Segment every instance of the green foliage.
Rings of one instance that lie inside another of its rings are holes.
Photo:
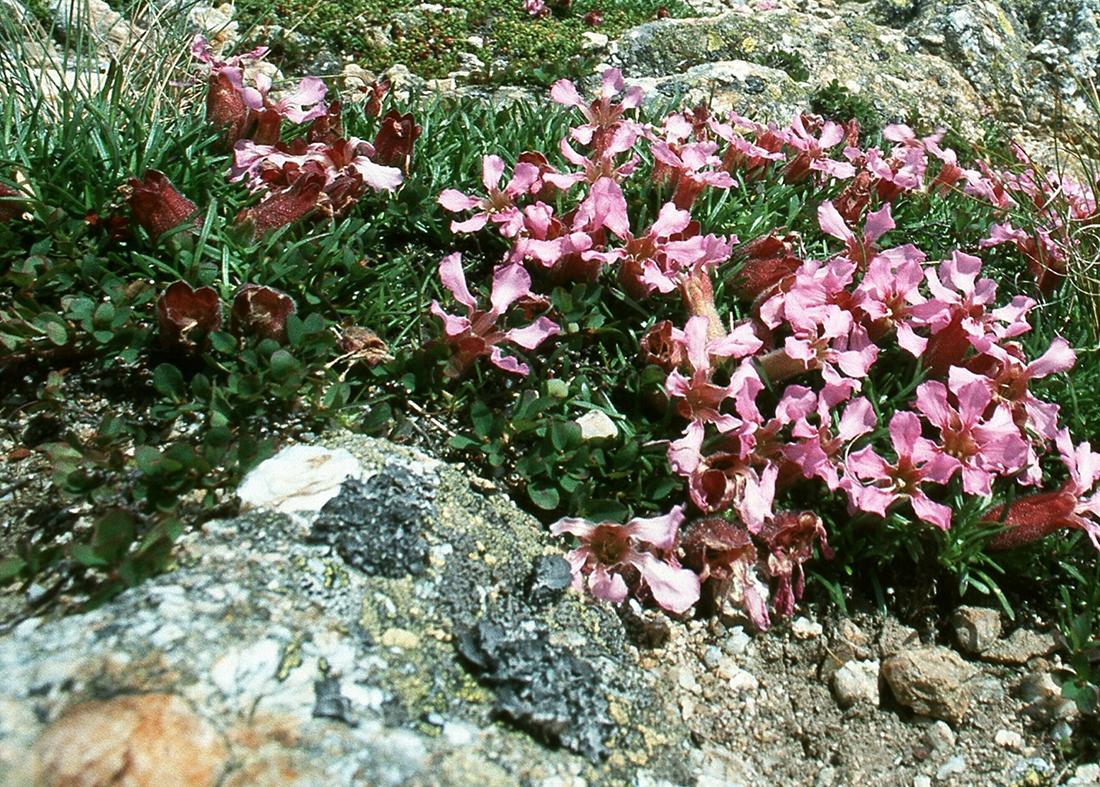
[[[846,87],[834,79],[829,84],[818,89],[811,97],[811,108],[813,112],[843,122],[853,119],[858,121],[865,135],[874,136],[880,131],[886,120],[882,112],[871,99],[853,93]]]
[[[319,50],[329,51],[337,61],[347,56],[365,68],[379,72],[398,62],[424,78],[440,78],[461,67],[460,54],[474,55],[485,64],[485,71],[471,75],[472,81],[493,84],[523,84],[548,85],[559,78],[589,72],[595,61],[584,53],[582,32],[593,31],[614,37],[633,26],[655,19],[659,8],[665,8],[673,16],[687,16],[690,8],[679,0],[631,0],[547,2],[551,14],[537,19],[527,13],[521,0],[453,0],[443,12],[427,10],[413,0],[386,2],[378,0],[280,0],[243,0],[236,5],[238,17],[250,24],[291,24],[281,35],[257,43],[272,44],[276,58],[282,58],[287,69],[296,70],[309,65]],[[597,29],[584,23],[585,14],[597,9],[604,21]],[[471,35],[481,39],[481,47],[469,42]]]

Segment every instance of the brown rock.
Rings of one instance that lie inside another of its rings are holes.
[[[994,609],[964,606],[957,609],[951,619],[957,642],[964,651],[971,654],[983,653],[993,646],[1001,632],[1001,624],[999,612]]]
[[[70,709],[42,733],[32,749],[35,784],[50,787],[160,787],[170,784],[182,787],[214,785],[224,769],[228,756],[227,747],[218,733],[194,713],[179,696],[168,694],[145,694],[117,697],[109,700],[85,702]]]
[[[1057,646],[1053,636],[1036,632],[1029,629],[1019,628],[1006,638],[996,642],[981,654],[983,659],[1003,664],[1018,665],[1026,664],[1035,657],[1049,655],[1055,651]]]
[[[971,689],[968,682],[975,676],[976,670],[951,649],[935,646],[905,650],[882,662],[881,673],[899,703],[918,714],[957,723],[966,715],[971,699]]]

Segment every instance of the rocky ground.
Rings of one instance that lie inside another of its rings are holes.
[[[57,620],[26,619],[0,639],[0,784],[391,785],[537,784],[736,785],[957,785],[1096,784],[1100,767],[1066,760],[1074,737],[1088,734],[1073,704],[1060,698],[1056,683],[1062,672],[1051,634],[1031,624],[1006,633],[995,609],[958,609],[949,636],[937,642],[891,618],[808,614],[765,635],[754,635],[737,616],[680,622],[630,605],[619,612],[570,591],[561,547],[491,484],[415,451],[376,439],[333,435],[320,447],[296,446],[253,472],[239,490],[247,513],[208,524],[184,538],[176,568],[94,611]]]

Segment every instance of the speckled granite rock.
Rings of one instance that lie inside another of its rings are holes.
[[[590,604],[566,589],[568,574],[537,524],[500,495],[483,496],[455,469],[380,440],[339,438],[364,468],[316,517],[255,511],[234,520],[210,523],[184,539],[176,570],[129,591],[96,611],[55,621],[27,620],[0,641],[0,784],[63,784],[74,771],[109,775],[87,784],[156,784],[160,728],[201,764],[187,784],[254,785],[430,784],[497,785],[583,777],[590,783],[624,783],[627,771],[687,784],[685,750],[692,746],[658,674],[641,669],[619,619],[607,606]],[[92,748],[67,745],[77,727],[82,737],[103,742]]]
[[[694,101],[712,93],[719,108],[732,108],[757,119],[787,122],[793,109],[807,109],[815,94],[834,80],[854,94],[870,100],[886,120],[919,117],[974,134],[983,115],[990,114],[1027,135],[1042,136],[1064,123],[1067,136],[1093,125],[1081,80],[1096,79],[1100,65],[1100,0],[776,0],[766,3],[743,0],[694,0],[701,18],[657,21],[635,28],[611,45],[610,64],[621,66],[628,77],[657,88],[662,94],[686,93]]]
[[[679,90],[701,98],[713,92],[715,107],[734,109],[760,121],[788,122],[794,111],[808,109],[812,95],[835,80],[852,93],[870,99],[885,118],[905,118],[916,108],[935,121],[949,121],[969,132],[977,127],[983,102],[966,78],[940,58],[922,51],[900,31],[870,21],[860,6],[844,6],[841,12],[827,18],[788,8],[746,14],[730,12],[716,17],[652,22],[629,31],[614,48],[610,63],[621,66],[628,78],[644,80],[671,96]]]

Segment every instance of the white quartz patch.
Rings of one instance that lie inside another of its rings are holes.
[[[319,511],[327,502],[338,494],[341,484],[348,478],[362,478],[362,468],[358,460],[346,449],[330,449],[320,446],[296,445],[285,448],[273,457],[263,462],[247,474],[237,491],[244,509],[266,509],[287,513]]]

